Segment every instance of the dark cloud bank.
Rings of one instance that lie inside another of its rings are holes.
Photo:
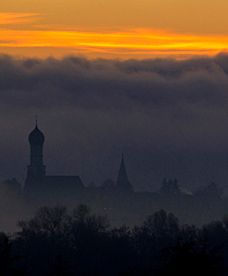
[[[28,149],[27,136],[34,124],[34,116],[38,113],[40,128],[46,133],[45,160],[49,173],[79,174],[87,184],[93,180],[98,184],[106,178],[115,178],[119,164],[121,152],[126,152],[127,165],[131,181],[137,189],[157,190],[163,177],[176,177],[184,187],[194,189],[213,180],[226,189],[228,182],[228,56],[220,55],[214,58],[193,59],[188,61],[158,60],[129,61],[99,60],[91,61],[82,58],[70,57],[61,60],[51,59],[42,60],[30,59],[17,60],[6,56],[0,56],[0,178],[15,176],[23,179],[28,161]]]

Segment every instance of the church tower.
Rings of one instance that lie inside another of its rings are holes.
[[[27,173],[27,181],[37,181],[41,180],[45,177],[46,173],[46,168],[43,163],[43,147],[45,139],[44,135],[38,127],[37,122],[36,120],[36,124],[34,130],[29,134],[30,154],[30,165],[28,166]]]
[[[126,191],[131,191],[133,190],[132,186],[129,181],[128,178],[127,172],[124,159],[124,155],[122,154],[121,162],[119,171],[117,181],[117,187],[119,190]]]

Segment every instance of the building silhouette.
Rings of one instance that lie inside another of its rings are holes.
[[[62,195],[67,193],[72,195],[80,190],[86,190],[79,176],[53,175],[46,175],[46,167],[44,163],[43,152],[44,145],[45,141],[45,137],[44,133],[40,130],[36,120],[35,128],[31,132],[28,137],[30,148],[30,163],[27,168],[27,172],[26,179],[24,185],[24,193],[28,195],[33,195],[37,197],[37,195],[47,195],[45,194],[53,195],[58,193]],[[134,190],[128,179],[128,177],[123,154],[122,155],[120,166],[116,183],[113,182],[114,185],[110,185],[117,191],[124,192],[130,192]],[[105,187],[107,184],[105,182]]]
[[[121,162],[120,166],[117,180],[116,184],[116,188],[119,190],[124,191],[131,191],[134,189],[129,181],[127,172],[125,164],[124,155],[122,154]]]
[[[69,189],[69,190],[82,189],[84,186],[79,176],[74,176],[56,175],[52,176],[50,175],[46,175],[46,167],[43,160],[43,150],[45,139],[43,132],[39,129],[36,121],[35,127],[29,135],[28,139],[30,146],[30,163],[27,169],[27,174],[25,182],[24,189],[25,193],[31,194],[36,193],[44,193],[48,191],[53,192]]]
[[[46,174],[46,168],[43,162],[43,148],[45,140],[45,137],[43,133],[39,130],[36,120],[36,124],[34,129],[29,135],[30,153],[30,164],[27,169],[27,180],[28,182],[38,180],[42,180],[45,178]]]

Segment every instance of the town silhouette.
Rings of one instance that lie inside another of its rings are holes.
[[[163,209],[172,212],[184,223],[200,225],[207,223],[226,215],[228,205],[228,201],[221,188],[213,182],[209,183],[208,185],[199,187],[196,191],[192,192],[181,187],[176,178],[172,179],[164,177],[161,181],[160,189],[154,192],[144,191],[135,191],[131,179],[127,171],[127,166],[124,154],[120,155],[120,163],[116,170],[116,180],[108,178],[99,186],[91,184],[86,186],[78,174],[72,175],[49,175],[45,163],[44,149],[45,143],[45,135],[40,128],[36,119],[34,129],[28,134],[29,154],[30,158],[25,179],[23,184],[15,178],[6,180],[1,185],[4,192],[12,194],[23,203],[28,204],[35,210],[39,207],[46,205],[53,205],[59,204],[67,206],[71,208],[77,206],[77,204],[88,204],[95,211],[103,215],[108,215],[115,225],[120,225],[125,224],[132,226],[142,222],[151,212]]]
[[[85,185],[79,175],[48,175],[44,155],[45,136],[36,121],[34,129],[30,132],[28,139],[30,150],[30,161],[28,166],[24,183],[20,183],[16,178],[5,180],[0,187],[1,205],[6,212],[0,212],[2,231],[0,235],[0,275],[7,275],[92,275],[136,275],[159,275],[227,275],[228,269],[228,225],[227,214],[228,200],[219,187],[214,183],[210,183],[194,192],[184,190],[179,184],[177,179],[163,179],[161,187],[157,192],[141,191],[135,191],[127,171],[127,164],[123,153],[120,157],[120,163],[117,173],[116,181],[109,179],[105,180],[101,186]]]

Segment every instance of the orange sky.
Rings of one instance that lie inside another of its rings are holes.
[[[0,52],[13,55],[46,57],[50,55],[59,57],[65,55],[77,54],[95,58],[139,58],[170,57],[184,58],[197,55],[214,55],[228,50],[228,19],[227,15],[228,1],[222,0],[213,1],[197,0],[186,1],[176,0],[108,0],[32,0],[8,0],[0,4]]]

